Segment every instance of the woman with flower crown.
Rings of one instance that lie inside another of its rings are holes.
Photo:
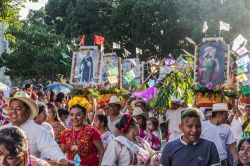
[[[104,156],[102,162],[102,166],[132,166],[130,165],[143,166],[150,165],[150,158],[158,153],[156,152],[150,148],[150,146],[146,141],[139,137],[139,126],[136,122],[136,120],[131,116],[126,114],[124,115],[123,115],[120,121],[116,125],[121,134],[121,135],[115,138],[114,139],[108,146],[104,154]],[[155,163],[155,161],[151,161],[153,163]],[[152,164],[154,166],[158,164]]]
[[[66,154],[69,160],[79,161],[80,166],[97,166],[101,164],[102,159],[104,151],[103,147],[100,133],[93,127],[89,125],[85,122],[87,113],[93,109],[91,105],[86,98],[79,96],[74,96],[68,103],[68,107],[70,114],[70,118],[72,123],[72,127],[64,131],[61,138],[61,148]]]

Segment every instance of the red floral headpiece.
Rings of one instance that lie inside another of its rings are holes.
[[[131,124],[132,122],[132,117],[129,115],[126,114],[122,116],[125,117],[127,119],[127,123],[123,125],[125,126],[124,127],[118,130],[123,134],[125,134],[125,133]]]

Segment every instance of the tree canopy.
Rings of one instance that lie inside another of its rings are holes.
[[[250,12],[245,0],[238,0],[240,1],[230,0],[223,1],[213,0],[209,1],[205,0],[179,0],[175,1],[171,0],[117,0],[112,3],[108,0],[71,0],[70,2],[66,0],[49,0],[46,9],[48,16],[46,20],[47,24],[55,26],[56,32],[64,34],[69,41],[76,38],[83,34],[87,35],[86,44],[93,44],[93,35],[98,34],[106,37],[106,48],[111,49],[111,42],[119,42],[130,51],[134,53],[136,47],[142,48],[144,56],[140,58],[145,59],[150,55],[166,56],[170,53],[179,55],[179,49],[187,46],[192,49],[194,49],[184,41],[184,37],[188,36],[199,42],[204,35],[201,31],[204,21],[207,21],[209,27],[207,36],[218,36],[219,32],[219,21],[221,20],[230,24],[231,28],[230,32],[222,32],[222,35],[229,44],[240,32],[249,39],[248,27],[250,26],[250,21],[248,18]]]
[[[13,30],[13,34],[16,38],[16,44],[12,44],[12,52],[9,54],[3,54],[1,58],[1,66],[6,66],[7,68],[5,73],[13,78],[19,78],[23,80],[27,79],[31,79],[36,82],[45,82],[49,80],[55,80],[57,74],[69,75],[70,68],[67,63],[69,63],[70,59],[67,55],[66,47],[64,43],[64,36],[56,34],[52,30],[48,29],[51,27],[45,25],[43,20],[45,15],[41,13],[45,10],[42,10],[35,12],[30,13],[28,20],[21,29],[17,30]]]

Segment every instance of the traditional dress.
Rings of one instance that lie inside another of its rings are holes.
[[[159,151],[161,147],[161,139],[159,133],[156,131],[152,131],[154,132],[150,132],[153,138],[152,139],[151,141],[148,137],[148,135],[147,133],[144,139],[149,143],[151,148],[154,150]]]
[[[146,141],[139,137],[136,137],[136,143],[134,143],[127,139],[126,137],[122,136],[118,136],[110,143],[104,154],[101,166],[134,166],[144,166],[149,164],[150,159],[151,155],[155,153],[155,151],[151,149],[149,145]]]
[[[36,157],[27,155],[27,154],[26,152],[22,158],[20,165],[21,166],[49,166],[51,165],[47,162],[41,159],[37,158]]]
[[[244,138],[250,137],[250,116],[243,115],[245,116],[242,117],[242,131],[241,136]]]
[[[43,154],[45,155],[44,157],[48,158],[56,162],[60,162],[60,160],[66,159],[66,157],[61,150],[56,142],[46,130],[41,126],[37,124],[32,120],[27,120],[25,123],[18,127],[21,129],[26,132],[29,142],[30,154],[36,157],[40,158],[42,153]],[[10,123],[6,125],[0,127],[0,130],[6,128],[6,127],[10,127],[14,126]]]
[[[65,151],[69,160],[73,160],[75,155],[78,154],[81,159],[81,166],[97,166],[99,162],[98,150],[97,149],[93,142],[93,141],[97,141],[101,140],[101,136],[99,132],[94,128],[91,126],[87,124],[85,124],[81,130],[77,131],[76,131],[71,127],[70,129],[66,129],[63,133],[61,139],[61,144],[64,144],[66,148],[65,147]]]
[[[140,131],[139,136],[144,139],[146,136],[146,130],[145,130],[141,128],[140,127]]]
[[[53,124],[52,125],[54,132],[54,136],[55,140],[58,144],[62,143],[60,142],[61,140],[61,136],[63,132],[66,128],[64,124],[62,123],[64,122],[56,122]]]
[[[105,151],[111,141],[115,138],[113,134],[109,131],[106,131],[105,133],[101,135],[101,136],[102,141],[103,145]]]

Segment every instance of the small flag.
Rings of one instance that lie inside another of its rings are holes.
[[[83,35],[81,39],[79,44],[80,46],[84,45],[85,40],[85,36]]]
[[[240,45],[244,43],[244,44],[248,41],[240,34],[234,39],[233,43],[232,48],[233,51],[237,51],[235,50],[239,49]]]
[[[124,52],[126,56],[130,56],[131,54],[128,50],[124,48]]]
[[[100,51],[103,53],[104,51],[104,44],[102,44],[101,47]]]
[[[241,82],[246,81],[248,80],[245,74],[244,73],[242,74],[237,76],[236,79]]]
[[[191,38],[187,37],[184,38],[190,43],[194,45],[196,45],[196,44]]]
[[[113,42],[113,49],[120,49],[121,48],[120,44]]]
[[[136,54],[138,54],[142,55],[142,49],[136,48]]]
[[[134,80],[135,76],[135,72],[134,74],[133,70],[130,70],[130,71],[126,73],[125,78],[125,80],[129,83]]]
[[[118,76],[118,68],[116,67],[111,67],[108,72],[110,74],[108,75],[113,75]]]
[[[246,64],[250,61],[249,56],[245,56],[243,57],[242,57],[239,59],[235,61],[238,67],[242,66]]]
[[[226,23],[222,21],[220,21],[220,30],[229,31],[230,29],[230,24]]]
[[[208,29],[207,21],[205,21],[203,26],[202,33],[205,33]]]
[[[245,65],[243,65],[237,68],[237,73],[238,75],[243,73],[248,72],[247,65],[246,63]]]
[[[236,52],[237,54],[241,56],[242,55],[246,53],[248,53],[248,51],[246,47],[243,47],[239,48]]]
[[[174,58],[168,58],[166,59],[165,60],[165,66],[169,66],[175,63],[176,62]]]
[[[109,83],[112,84],[116,84],[118,81],[117,76],[115,75],[110,75],[112,76],[108,76]]]
[[[94,42],[95,44],[100,45],[104,44],[104,42],[105,38],[102,36],[100,36],[94,35]]]
[[[71,50],[73,52],[69,45],[67,44],[66,45],[69,53]]]

